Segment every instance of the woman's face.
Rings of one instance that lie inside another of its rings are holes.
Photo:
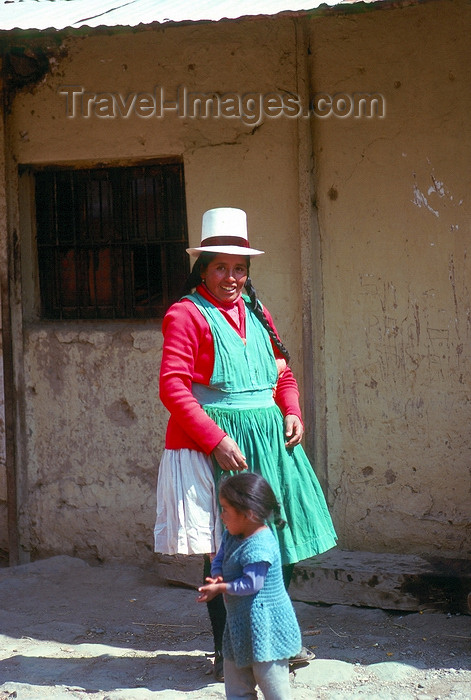
[[[223,302],[233,302],[237,300],[241,293],[247,279],[248,274],[247,261],[245,257],[236,255],[226,254],[218,254],[208,265],[206,269],[202,271],[201,276],[208,290],[219,300]]]

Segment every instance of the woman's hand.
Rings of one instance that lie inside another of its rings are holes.
[[[248,468],[245,457],[241,452],[237,444],[233,439],[226,435],[218,444],[211,453],[223,471],[241,471]]]
[[[304,430],[302,422],[298,416],[294,415],[287,415],[284,419],[285,435],[287,439],[285,443],[285,447],[293,447],[301,442],[303,436]]]

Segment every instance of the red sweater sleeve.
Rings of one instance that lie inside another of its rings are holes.
[[[163,353],[160,374],[160,399],[171,414],[166,435],[166,449],[188,448],[210,453],[226,434],[207,415],[192,394],[191,387],[193,381],[208,385],[212,374],[214,363],[214,345],[208,324],[193,303],[188,300],[182,300],[171,307],[164,318],[162,329],[164,336]]]

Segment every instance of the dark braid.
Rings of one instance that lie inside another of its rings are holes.
[[[247,276],[247,280],[245,284],[245,288],[249,296],[251,307],[255,315],[267,331],[272,341],[282,354],[289,364],[290,356],[289,352],[274,331],[264,313],[263,308],[257,296],[255,289],[252,284],[251,278]]]
[[[281,505],[277,501],[273,508],[272,514],[273,522],[276,528],[280,530],[284,528],[287,523],[281,516]]]

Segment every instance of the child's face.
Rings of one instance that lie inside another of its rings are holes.
[[[227,500],[220,496],[220,502],[222,511],[221,518],[224,524],[231,535],[244,535],[247,527],[248,519],[246,515],[229,504]]]

